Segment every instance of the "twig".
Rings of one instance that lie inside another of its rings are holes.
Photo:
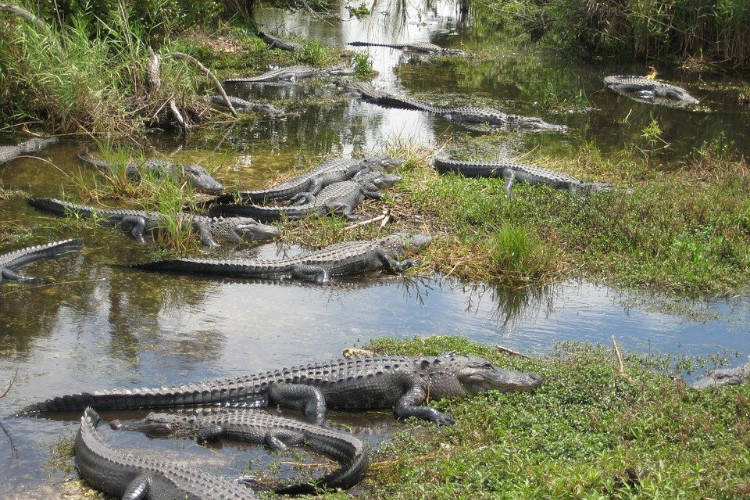
[[[511,355],[521,357],[527,359],[534,359],[533,357],[511,349],[500,345],[496,345],[495,348],[497,351]]]
[[[16,368],[14,375],[8,383],[8,385],[5,391],[0,395],[0,399],[6,397],[12,387],[17,379],[18,375],[18,368]]]
[[[624,365],[621,354],[615,339],[615,335],[612,335],[612,339],[614,350],[616,354],[618,360],[619,366],[619,373],[623,378],[629,382],[633,383],[633,379],[626,374]]]
[[[368,224],[379,221],[386,221],[389,216],[386,212],[380,215],[366,220],[365,220],[345,226],[343,229],[348,230]],[[382,226],[385,224],[381,224],[381,228]]]
[[[169,99],[169,106],[172,113],[175,118],[185,134],[187,134],[188,130],[188,125],[179,110],[177,106],[174,98]]]
[[[175,59],[184,59],[189,61],[198,66],[213,82],[225,102],[231,113],[235,118],[239,118],[239,117],[224,89],[220,82],[213,74],[210,70],[194,57],[180,52],[175,52],[168,54]]]
[[[21,7],[14,5],[10,4],[0,3],[0,11],[3,11],[12,13],[35,25],[41,29],[45,31],[49,31],[49,28],[46,23],[27,10]]]

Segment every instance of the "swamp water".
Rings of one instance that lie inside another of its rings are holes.
[[[673,314],[652,306],[652,298],[619,292],[590,283],[567,282],[549,288],[516,292],[433,277],[404,278],[385,276],[329,286],[255,283],[136,272],[122,265],[150,257],[150,252],[115,230],[80,230],[87,244],[82,252],[25,267],[26,274],[49,278],[47,285],[3,283],[0,289],[0,385],[14,378],[14,386],[0,402],[0,415],[7,415],[32,402],[67,393],[118,387],[156,386],[264,370],[338,357],[343,349],[383,335],[399,338],[449,333],[542,356],[555,342],[567,340],[610,343],[613,334],[621,346],[635,351],[709,356],[739,353],[736,364],[750,353],[750,300],[745,296],[723,301],[684,304]],[[377,86],[463,104],[482,104],[571,126],[568,134],[507,134],[487,149],[513,156],[535,148],[552,155],[594,140],[603,152],[639,142],[640,132],[653,118],[662,126],[662,138],[673,145],[663,162],[677,162],[700,144],[719,139],[733,142],[740,153],[750,153],[746,135],[748,114],[734,111],[732,91],[704,90],[696,80],[692,82],[706,109],[697,112],[645,106],[604,91],[600,78],[612,72],[643,72],[633,68],[596,68],[561,64],[556,57],[511,55],[492,61],[451,58],[418,58],[393,49],[371,47]],[[216,175],[229,185],[262,187],[282,168],[314,165],[321,156],[378,152],[388,140],[432,148],[464,142],[479,135],[417,111],[389,110],[356,101],[329,99],[338,92],[334,85],[298,85],[230,88],[235,95],[284,100],[294,112],[282,121],[254,118],[220,129],[196,133],[183,144],[172,138],[161,138],[152,146],[164,156],[181,146],[187,155],[222,165]],[[432,10],[386,8],[363,20],[351,19],[345,7],[332,19],[265,9],[260,15],[267,30],[291,33],[337,47],[359,40],[395,42],[429,41],[468,49],[480,43],[463,34],[454,36],[454,6],[440,3]],[[58,443],[67,441],[77,430],[76,414],[68,420],[14,419],[1,421],[5,434],[0,436],[0,498],[49,498],[62,496],[75,473],[51,464]],[[54,196],[77,191],[80,167],[74,155],[89,144],[66,142],[43,153],[52,164],[23,158],[0,167],[1,186],[39,196]],[[120,433],[115,440],[123,446],[153,448],[168,458],[201,463],[206,469],[233,477],[247,468],[248,457],[261,469],[277,456],[244,447],[203,448],[188,440],[151,440],[134,433]],[[29,226],[52,239],[68,238],[76,226],[33,211],[18,197],[0,200],[0,213],[6,231]],[[377,442],[398,426],[387,411],[357,415],[333,413],[330,421],[349,425],[363,438]],[[267,257],[280,250],[273,244],[254,250]],[[552,94],[558,105],[540,108],[539,100]],[[281,476],[297,474],[293,466],[281,465]],[[224,248],[223,252],[248,252],[247,248]]]

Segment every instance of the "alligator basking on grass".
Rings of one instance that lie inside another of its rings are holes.
[[[225,79],[223,83],[228,84],[263,83],[278,83],[289,82],[293,83],[299,80],[326,76],[343,75],[353,74],[354,70],[350,67],[339,66],[328,68],[320,68],[304,65],[292,65],[292,66],[276,68],[260,75],[252,77],[240,77]]]
[[[36,138],[31,139],[13,146],[0,146],[0,164],[7,162],[21,155],[24,155],[36,153],[49,146],[56,144],[60,140],[56,137],[44,138],[46,139]]]
[[[604,84],[607,88],[638,101],[647,103],[670,104],[684,105],[699,104],[699,100],[690,95],[684,88],[651,78],[633,75],[612,75],[604,78]]]
[[[128,179],[138,181],[142,178],[141,167],[145,168],[148,173],[157,177],[168,176],[189,182],[197,191],[208,194],[219,194],[224,190],[224,186],[210,175],[206,169],[198,165],[185,165],[172,163],[168,161],[156,159],[149,159],[143,162],[129,161],[125,167],[125,174]],[[86,152],[81,152],[78,156],[80,160],[96,167],[106,175],[110,175],[115,171],[110,163],[93,157]]]
[[[258,32],[257,36],[263,40],[267,44],[269,49],[276,48],[294,53],[302,50],[302,44],[275,36],[265,32]]]
[[[360,218],[353,214],[353,210],[366,198],[379,199],[383,198],[378,190],[392,186],[401,179],[401,175],[378,172],[371,172],[351,179],[330,184],[324,188],[316,195],[305,193],[297,196],[304,203],[285,206],[265,206],[250,204],[224,204],[216,205],[205,215],[216,216],[240,216],[251,217],[264,222],[277,221],[285,219],[299,219],[314,215],[324,216],[331,214],[341,215],[348,220],[356,220]]]
[[[350,79],[342,79],[339,83],[347,91],[358,94],[366,101],[386,107],[417,110],[439,115],[451,121],[467,126],[484,125],[503,130],[516,130],[532,132],[550,131],[561,132],[567,132],[568,127],[564,125],[551,124],[537,117],[530,117],[505,113],[495,109],[469,106],[461,107],[440,107],[377,89],[366,83]]]
[[[168,221],[165,215],[154,211],[147,211],[123,209],[108,209],[76,204],[51,198],[32,198],[27,201],[33,207],[60,215],[84,218],[97,218],[112,226],[118,226],[129,231],[139,243],[145,243],[144,235],[166,230],[168,226]],[[204,245],[214,247],[219,245],[214,241],[214,237],[234,242],[240,242],[253,240],[257,241],[268,240],[278,236],[279,232],[278,228],[260,223],[250,218],[229,218],[211,217],[181,213],[177,213],[174,220],[178,224],[190,224],[191,228],[199,234]]]
[[[690,387],[694,389],[704,389],[713,386],[717,386],[736,385],[741,384],[750,380],[750,360],[748,362],[740,366],[733,368],[729,368],[715,369],[710,371],[704,376],[692,383]]]
[[[235,194],[227,194],[219,196],[216,200],[221,203],[230,203],[237,199],[244,202],[258,203],[274,200],[286,200],[302,194],[317,195],[323,187],[330,184],[347,180],[358,174],[364,174],[369,172],[388,171],[392,170],[404,162],[401,158],[371,157],[363,159],[330,158],[311,170],[271,188],[259,190],[240,191]]]
[[[440,424],[452,424],[454,420],[436,409],[423,405],[429,400],[467,396],[491,390],[506,392],[536,389],[542,382],[541,375],[502,369],[493,365],[486,358],[448,354],[438,356],[418,356],[376,355],[345,358],[248,375],[223,378],[194,384],[158,388],[124,389],[67,395],[27,406],[18,416],[28,416],[45,412],[82,411],[89,406],[102,410],[257,405],[259,401],[303,411],[318,423],[324,422],[326,408],[345,410],[369,410],[393,408],[398,418],[416,417]]]
[[[439,46],[428,42],[420,42],[400,44],[374,43],[368,42],[356,41],[348,43],[348,45],[355,46],[370,46],[392,48],[420,54],[439,55],[447,54],[456,55],[465,55],[465,52],[459,49],[445,48]]]
[[[227,96],[233,107],[236,111],[251,112],[257,112],[276,117],[284,114],[284,110],[276,107],[270,104],[264,103],[253,102],[234,96]],[[219,95],[213,95],[209,97],[209,102],[214,105],[226,108],[226,103],[223,97]]]
[[[359,439],[349,434],[252,409],[223,409],[199,415],[155,413],[151,413],[142,420],[124,423],[115,420],[109,424],[115,429],[138,431],[153,435],[185,436],[194,437],[201,443],[212,441],[222,438],[253,444],[264,444],[275,450],[285,450],[290,446],[304,445],[312,450],[340,463],[341,467],[321,478],[313,484],[301,484],[276,489],[277,492],[292,493],[312,492],[318,487],[347,489],[358,483],[366,471],[369,461],[367,446]]]
[[[139,456],[117,450],[105,443],[96,429],[101,417],[92,409],[87,407],[81,419],[81,424],[74,443],[75,463],[80,475],[88,484],[112,497],[133,500],[139,499],[166,500],[259,500],[252,490],[236,482],[189,467],[170,462],[158,457]]]
[[[495,163],[491,162],[477,162],[454,160],[443,158],[436,158],[433,163],[437,171],[442,174],[450,172],[468,177],[494,177],[504,179],[506,183],[505,188],[506,193],[509,197],[514,181],[522,182],[533,185],[543,184],[552,186],[558,189],[568,189],[573,195],[579,191],[590,193],[594,192],[611,191],[611,184],[584,181],[562,173],[539,167],[520,163],[508,162]]]
[[[83,246],[83,239],[68,239],[55,242],[23,248],[0,255],[0,282],[9,280],[30,282],[28,281],[43,281],[39,278],[21,275],[15,272],[20,268],[36,261],[48,259],[63,255],[71,251],[78,250]]]

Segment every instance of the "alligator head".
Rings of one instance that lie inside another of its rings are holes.
[[[457,377],[460,383],[468,393],[474,394],[491,390],[497,390],[502,392],[530,390],[539,387],[542,382],[542,377],[538,374],[503,369],[495,366],[485,358],[477,357],[465,357],[457,370]],[[462,358],[456,357],[456,361]]]
[[[223,224],[227,232],[233,235],[230,239],[237,241],[256,241],[269,240],[278,237],[280,232],[278,227],[261,223],[249,217],[231,217],[223,220]]]
[[[175,415],[164,413],[151,412],[144,419],[125,422],[118,420],[112,420],[109,424],[111,428],[117,430],[138,431],[150,436],[168,435],[178,433],[180,429],[192,427],[193,423],[197,421],[198,417],[187,415]]]
[[[210,175],[203,167],[196,165],[182,165],[183,174],[189,181],[194,188],[199,191],[208,194],[219,194],[224,190],[224,186]]]
[[[404,158],[380,157],[371,157],[363,160],[362,165],[367,168],[362,170],[377,171],[391,171],[403,164],[405,160]]]

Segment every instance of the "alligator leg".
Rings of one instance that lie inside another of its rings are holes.
[[[121,218],[120,225],[127,229],[131,228],[130,231],[133,237],[140,243],[145,243],[144,233],[146,229],[146,221],[145,217],[133,215],[129,215]]]
[[[454,424],[455,420],[432,407],[418,406],[427,399],[427,394],[422,387],[415,385],[405,394],[400,399],[394,411],[398,418],[407,418],[412,416],[434,422],[439,425],[450,425]]]
[[[139,500],[149,498],[149,494],[150,484],[153,479],[150,474],[142,474],[133,479],[133,480],[127,487],[122,497],[123,500]]]
[[[511,189],[515,179],[515,171],[510,168],[505,168],[502,172],[502,177],[505,181],[505,188],[506,196],[510,197],[511,193]]]
[[[214,240],[211,232],[207,225],[199,222],[193,222],[193,228],[199,233],[202,242],[204,246],[215,248],[221,246],[214,241]]]
[[[402,272],[409,268],[419,264],[419,259],[406,259],[402,261],[398,261],[389,253],[382,248],[377,250],[377,257],[382,263],[385,268],[393,271]]]
[[[329,281],[330,277],[328,271],[324,268],[320,266],[308,265],[298,265],[293,268],[291,273],[294,278],[320,283],[325,283]]]
[[[316,420],[316,424],[320,425],[324,422],[326,409],[325,397],[317,387],[301,384],[294,384],[276,383],[269,386],[269,403],[273,403],[294,409],[304,411],[305,415]]]
[[[41,278],[21,275],[10,269],[2,268],[0,271],[0,282],[4,280],[9,280],[23,282],[41,282],[44,280]]]

